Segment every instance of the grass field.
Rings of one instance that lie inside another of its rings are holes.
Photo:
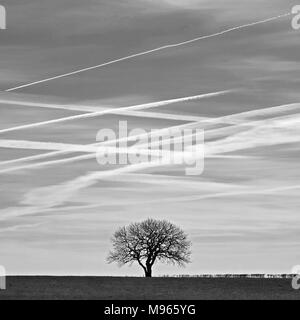
[[[152,278],[152,279],[128,277],[71,277],[19,276],[19,277],[7,277],[7,289],[4,291],[0,291],[0,299],[94,299],[108,300],[141,299],[193,299],[197,300],[218,299],[300,299],[300,292],[291,288],[291,279],[251,279],[235,278],[231,279],[219,278]]]

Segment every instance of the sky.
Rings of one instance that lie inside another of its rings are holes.
[[[300,33],[291,27],[291,15],[178,46],[168,48],[86,71],[9,91],[20,86],[101,64],[141,52],[207,35],[212,35],[228,29],[289,13],[297,1],[185,0],[84,0],[0,0],[7,10],[7,30],[0,30],[0,262],[9,274],[143,275],[141,268],[134,265],[121,268],[105,261],[111,246],[110,238],[118,227],[149,218],[166,219],[176,224],[188,233],[192,242],[192,262],[183,269],[168,265],[156,264],[153,274],[250,273],[289,273],[294,265],[300,264],[300,183],[300,123],[299,64]],[[205,157],[203,174],[194,176],[186,175],[183,166],[169,165],[139,168],[128,165],[98,165],[91,143],[95,145],[98,130],[108,128],[117,130],[120,119],[127,122],[129,129],[141,128],[147,131],[179,126],[203,129],[205,137]],[[169,99],[180,99],[174,102],[161,102]],[[81,116],[93,112],[99,113],[92,116]]]

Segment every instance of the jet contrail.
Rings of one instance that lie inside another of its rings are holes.
[[[0,103],[2,104],[15,105],[33,107],[45,108],[58,109],[62,109],[74,111],[92,111],[90,112],[100,111],[98,106],[93,106],[86,105],[66,104],[60,104],[37,102],[23,101],[7,99],[0,99]]]
[[[23,140],[4,140],[0,139],[0,148],[12,148],[36,150],[57,150],[75,153],[77,152],[88,153],[92,154],[91,158],[95,157],[96,153],[101,151],[109,153],[116,153],[135,154],[139,153],[142,155],[152,155],[158,157],[162,156],[160,150],[143,149],[140,147],[148,147],[147,143],[139,146],[135,148],[133,146],[129,147],[113,147],[105,146],[87,145],[67,144],[63,143],[47,142],[42,142]],[[181,152],[172,151],[172,153],[180,155],[182,154],[182,150]],[[157,145],[159,145],[162,143],[158,140]],[[182,137],[178,138],[179,141]],[[61,160],[67,160],[66,158]],[[152,145],[155,146],[154,142]]]
[[[199,117],[195,116],[167,114],[165,113],[132,111],[128,110],[128,107],[121,107],[117,108],[113,108],[100,111],[110,111],[111,114],[124,114],[132,116],[144,116],[148,117],[175,120],[195,122],[200,122],[205,120],[210,121],[211,119],[203,117]],[[16,104],[25,106],[29,106],[51,108],[58,108],[74,110],[83,111],[89,111],[85,108],[90,108],[90,106],[74,105],[62,105],[43,103],[27,102],[23,102],[16,100],[6,100],[1,99],[0,103]],[[55,151],[41,154],[12,160],[4,161],[0,162],[0,165],[4,165],[17,163],[27,161],[41,160],[61,155],[69,152],[67,151]],[[227,90],[223,93],[235,91],[233,90]],[[95,110],[88,109],[92,112],[95,112]],[[82,106],[86,110],[81,110]],[[99,144],[95,143],[94,146]]]
[[[41,80],[22,85],[5,90],[8,92],[17,90],[22,88],[29,87],[34,85],[69,76],[81,73],[87,71],[107,66],[115,63],[134,58],[140,56],[146,55],[163,50],[171,48],[177,47],[195,42],[200,40],[207,39],[215,37],[237,30],[245,28],[256,25],[265,23],[285,17],[291,15],[291,12],[276,16],[266,19],[246,24],[240,26],[234,27],[215,33],[208,35],[198,37],[185,41],[177,43],[166,45],[153,49],[134,54],[130,55],[117,59],[113,60],[97,65],[77,70],[67,73],[51,77]]]
[[[96,183],[103,178],[114,176],[126,173],[137,172],[143,171],[143,170],[160,166],[169,165],[169,159],[162,158],[156,161],[146,162],[139,163],[130,165],[120,168],[111,170],[97,172],[92,172],[56,186],[60,197],[55,205],[61,204],[75,192],[80,190],[84,188],[90,187]],[[251,148],[258,145],[261,146],[267,145],[271,145],[290,142],[289,137],[285,137],[281,138],[279,133],[278,136],[281,140],[274,141],[269,138],[271,137],[264,137],[261,143],[249,143],[249,139],[243,142],[239,143],[239,142],[235,145],[229,143],[229,151],[233,151],[246,149],[250,147]],[[216,150],[211,146],[209,153],[216,154],[220,152],[224,152],[224,150],[220,150],[217,144]],[[298,135],[293,141],[299,141]]]
[[[157,107],[163,106],[179,102],[183,102],[196,100],[200,100],[200,99],[212,97],[224,94],[233,91],[231,90],[224,90],[226,91],[221,91],[192,96],[161,101],[131,106],[112,109],[104,110],[96,112],[90,112],[78,115],[72,116],[51,120],[40,122],[24,125],[14,127],[0,130],[0,133],[5,133],[20,130],[38,127],[51,124],[64,122],[68,121],[94,117],[108,114],[112,114],[114,111],[122,112],[126,113],[127,111],[140,110]]]
[[[300,104],[295,104],[276,106],[263,109],[259,109],[216,118],[210,120],[209,123],[218,123],[223,122],[224,118],[228,121],[234,122],[238,120],[246,119],[252,116],[259,115],[267,115],[271,113],[279,113],[283,111],[289,110],[289,111],[300,108]],[[82,155],[69,158],[55,160],[8,168],[0,170],[0,174],[26,169],[33,169],[51,165],[56,165],[95,158],[95,154],[89,154],[87,155]],[[133,140],[150,136],[154,137],[168,131],[177,129],[182,130],[186,128],[198,127],[207,121],[205,121],[198,123],[192,123],[160,129],[152,133],[141,134],[120,139],[111,140],[104,142],[95,143],[87,146],[100,146],[100,147],[118,142]],[[235,126],[213,129],[205,131],[205,139],[212,138],[221,133],[226,134],[240,127],[252,126],[265,124],[266,125],[271,121],[277,118],[269,119],[246,122],[237,122]],[[16,162],[23,159],[27,160],[37,160],[48,157],[62,155],[71,151],[62,150],[64,151],[56,151],[45,154],[32,156],[30,157],[13,160],[6,163],[9,164]],[[164,143],[167,141],[164,140],[159,143]],[[284,119],[287,117],[280,117],[280,119]],[[212,154],[209,156],[213,156],[216,154]]]
[[[300,108],[300,103],[292,103],[294,104],[289,104],[272,107],[265,108],[261,109],[257,109],[244,112],[221,117],[219,118],[210,118],[204,119],[194,123],[186,125],[181,125],[167,128],[159,129],[158,132],[171,129],[182,129],[189,125],[198,125],[204,123],[210,124],[219,123],[237,124],[244,125],[249,125],[249,123],[244,124],[241,122],[243,119],[247,119],[247,117],[254,117],[258,115],[266,115],[280,113],[288,111],[292,111],[296,110]],[[22,162],[40,160],[58,156],[68,153],[68,151],[54,151],[41,154],[10,160],[0,162],[0,165],[7,165],[14,164]],[[86,159],[86,156],[77,156],[79,157],[69,158],[66,160],[75,159],[82,160]],[[38,166],[38,164],[32,164],[34,165],[22,166],[22,168],[28,168]],[[19,166],[14,168],[10,168],[5,170],[13,171],[18,170]],[[53,163],[58,160],[43,162],[47,165]],[[103,144],[112,143],[116,141],[108,141]],[[60,159],[58,163],[65,163]],[[100,145],[100,143],[94,143],[93,145]],[[134,138],[138,138],[141,136],[134,136]],[[126,139],[122,139],[122,141],[126,141]],[[1,169],[0,173],[4,172]],[[43,166],[43,163],[40,164]]]
[[[137,172],[143,171],[143,170],[160,166],[169,165],[168,159],[163,158],[156,161],[138,163],[115,169],[112,170],[91,172],[85,175],[76,178],[55,186],[55,193],[59,194],[59,197],[53,197],[53,203],[47,205],[53,206],[60,205],[65,202],[68,198],[81,189],[90,187],[97,183],[101,179],[126,173]],[[267,145],[273,145],[279,143],[284,143],[291,141],[286,137],[281,138],[279,132],[276,138],[280,138],[281,140],[274,141],[269,137],[263,137],[263,140],[260,146]],[[247,140],[243,143],[239,143],[235,146],[229,144],[230,151],[241,150],[254,147],[254,145],[248,142],[251,137],[248,137],[248,141]],[[220,152],[224,152],[224,150],[219,150],[218,145],[215,151],[212,147],[209,151],[210,153],[215,154]],[[50,189],[47,187],[43,190],[48,194]],[[295,141],[299,141],[298,135],[295,140]],[[257,192],[257,189],[252,189],[256,192]]]
[[[141,139],[142,136],[154,138],[156,136],[162,136],[163,131],[169,130],[171,136],[171,131],[175,131],[174,127],[169,129],[165,128],[150,132],[146,132],[138,135],[125,137],[121,139],[108,140],[108,141],[91,144],[86,145],[54,142],[46,142],[26,140],[0,139],[0,147],[5,148],[20,149],[43,150],[54,150],[75,153],[79,152],[86,153],[96,153],[104,145],[109,145],[113,143],[120,142],[123,140],[130,141],[136,140],[137,138]],[[276,118],[253,121],[235,125],[235,126],[207,130],[207,137],[214,138],[216,137],[211,133],[222,133],[227,135],[232,131],[237,134],[236,129],[247,127],[259,127],[263,125],[266,130],[270,126],[282,123],[285,125],[289,125],[289,123],[297,124],[300,120],[300,119],[295,119],[295,115],[288,115],[290,116],[276,117]],[[181,136],[175,137],[176,136],[167,138],[162,141],[158,140],[151,143],[151,147],[158,147],[164,143],[173,142],[181,142]],[[123,148],[118,147],[114,148],[120,152],[133,150],[137,151],[144,147],[149,147],[149,143],[147,142],[141,145],[138,145],[135,150],[133,147]],[[177,126],[177,128],[188,126],[186,125]],[[196,126],[196,123],[188,124],[189,125]],[[189,135],[191,137],[195,135],[195,132]],[[213,144],[217,143],[213,140]],[[108,150],[106,146],[104,150]],[[197,123],[198,126],[201,123]]]
[[[35,107],[39,108],[60,109],[72,111],[91,112],[95,112],[107,110],[111,110],[111,114],[119,114],[123,115],[125,113],[118,108],[108,108],[93,106],[92,105],[62,104],[39,103],[35,102],[14,100],[0,99],[0,104],[16,105],[21,106]],[[148,118],[170,120],[187,121],[191,121],[196,122],[205,119],[205,117],[201,117],[186,115],[177,114],[161,113],[157,112],[135,111],[126,111],[126,115],[136,117]]]

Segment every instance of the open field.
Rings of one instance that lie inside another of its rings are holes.
[[[231,279],[219,278],[154,278],[148,279],[144,278],[124,277],[72,277],[19,276],[17,277],[7,277],[7,291],[0,291],[0,299],[98,299],[102,300],[145,299],[193,299],[197,300],[228,299],[300,299],[300,292],[291,288],[291,279],[251,279],[235,278]]]

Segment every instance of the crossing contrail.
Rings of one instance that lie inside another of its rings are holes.
[[[103,114],[103,111],[108,112],[111,114],[124,114],[132,116],[141,116],[143,115],[147,117],[162,118],[185,121],[194,122],[204,121],[205,120],[209,121],[212,119],[194,116],[166,114],[166,113],[161,114],[156,112],[134,111],[128,110],[128,107],[120,107],[118,108],[114,108],[102,110],[100,115]],[[51,108],[70,108],[78,110],[84,108],[86,112],[88,106],[76,105],[61,105],[45,103],[26,102],[22,102],[17,100],[0,100],[0,102],[12,104],[17,104],[25,106],[29,106]],[[39,160],[46,159],[68,153],[68,151],[52,151],[54,152],[49,152],[32,156],[12,160],[4,161],[0,162],[0,165],[14,164],[22,162]],[[150,104],[133,106],[136,107],[143,106],[142,110],[152,107],[152,104],[158,104],[155,102]],[[172,99],[174,100],[161,101],[161,103],[164,103],[169,102],[166,104],[178,102],[178,99]],[[188,97],[186,98],[182,98],[181,103],[193,97]],[[229,90],[227,91],[221,91],[220,94],[228,92],[236,91],[234,90]],[[88,109],[90,110],[88,111],[95,112],[95,110]],[[215,94],[219,94],[218,92]]]
[[[300,103],[295,103],[293,104],[283,105],[261,109],[253,110],[212,119],[191,123],[159,129],[152,133],[146,133],[119,139],[111,140],[104,142],[100,142],[89,145],[80,146],[83,153],[85,147],[94,146],[98,146],[100,147],[109,145],[120,142],[138,139],[150,136],[152,137],[161,135],[163,132],[167,132],[171,130],[182,130],[188,128],[199,128],[199,125],[204,125],[203,129],[206,125],[231,122],[233,126],[207,130],[205,132],[205,139],[214,138],[216,135],[234,133],[239,128],[246,127],[261,126],[262,124],[267,125],[269,121],[273,121],[274,118],[262,120],[243,122],[246,120],[255,116],[271,115],[273,116],[281,113],[285,111],[296,111],[300,109]],[[86,155],[81,155],[73,157],[49,161],[18,166],[7,168],[0,170],[0,174],[13,172],[19,170],[40,168],[45,166],[56,165],[91,159],[95,158],[95,154],[90,154]],[[40,160],[46,158],[58,156],[62,155],[66,153],[73,152],[69,149],[65,149],[60,151],[56,151],[44,154],[32,156],[4,162],[1,162],[0,165],[8,165],[18,163],[23,161]],[[22,143],[20,146],[26,147]],[[161,143],[165,143],[164,139]]]
[[[75,192],[93,185],[103,178],[120,175],[126,173],[139,172],[143,170],[160,166],[169,165],[169,159],[163,157],[161,159],[154,161],[138,163],[115,169],[104,171],[91,172],[87,174],[61,184],[57,186],[57,192],[59,193],[60,197],[59,201],[55,205],[63,203],[70,196]],[[236,143],[233,141],[229,142],[226,151],[226,146],[222,147],[217,143],[215,147],[211,145],[208,151],[209,154],[216,154],[230,151],[242,150],[259,146],[267,146],[285,143],[295,142],[299,142],[299,135],[295,136],[290,136],[289,132],[281,137],[282,132],[277,133],[277,137],[275,134],[278,128],[276,125],[273,129],[270,125],[268,132],[264,132],[264,125],[261,131],[258,132],[262,134],[262,140],[257,142],[253,140],[256,136],[251,133],[244,137],[245,139],[241,139],[242,137],[238,135]],[[288,122],[284,122],[280,125],[283,129]],[[294,120],[292,120],[291,127],[294,127]],[[226,137],[223,141],[226,144]],[[274,136],[274,140],[269,138]],[[263,124],[264,120],[261,121]]]
[[[107,110],[111,110],[111,114],[119,114],[123,115],[125,113],[118,108],[105,108],[101,105],[100,107],[91,105],[71,104],[55,104],[34,102],[4,99],[0,99],[0,104],[13,105],[28,107],[33,107],[51,109],[60,109],[72,111],[91,112],[97,112]],[[199,121],[205,119],[205,117],[192,116],[183,114],[174,114],[154,112],[138,111],[130,111],[126,110],[126,115],[136,117],[148,118],[157,119],[171,120],[186,121]]]
[[[283,113],[287,111],[295,111],[300,109],[300,103],[295,103],[291,104],[277,106],[260,109],[252,110],[244,112],[226,116],[219,118],[215,118],[199,119],[195,122],[201,123],[205,123],[210,124],[218,123],[238,124],[238,123],[242,124],[243,119],[254,117],[260,115],[273,115]],[[63,155],[70,152],[66,151],[54,151],[41,154],[10,160],[0,162],[0,165],[5,165],[16,164],[21,162],[40,160],[58,156]],[[183,129],[181,124],[180,126],[170,127],[168,129],[174,128]],[[52,162],[51,161],[47,162],[44,162],[45,165]],[[97,142],[91,145],[99,145]],[[81,160],[80,156],[77,156],[78,160]],[[82,156],[82,159],[86,159],[86,156]],[[10,168],[10,170],[14,171],[14,168]],[[130,113],[128,110],[126,114]],[[167,130],[165,129],[159,129],[162,130]],[[43,163],[40,164],[43,166]],[[195,121],[197,117],[194,119]],[[192,121],[192,117],[190,120]],[[66,159],[69,160],[70,158]],[[31,167],[31,165],[28,166]]]
[[[45,125],[54,124],[68,121],[81,119],[92,118],[98,116],[109,114],[116,112],[123,112],[126,114],[127,111],[134,111],[163,106],[171,104],[180,102],[184,102],[203,99],[220,95],[233,91],[231,90],[224,90],[226,91],[221,91],[203,94],[192,96],[167,100],[137,105],[112,109],[103,110],[96,112],[90,112],[78,115],[61,118],[24,125],[14,127],[0,130],[0,134],[9,132],[38,127]]]
[[[50,206],[55,206],[60,205],[66,201],[70,197],[80,190],[86,188],[90,187],[97,183],[100,180],[104,178],[116,176],[123,174],[135,172],[140,172],[146,169],[154,168],[160,166],[169,164],[168,160],[164,161],[164,157],[162,159],[155,161],[139,163],[130,165],[116,169],[104,171],[91,172],[85,175],[78,177],[74,179],[55,186],[55,192],[53,187],[46,187],[43,191],[47,196],[50,192],[56,193],[58,197],[53,196]],[[289,140],[284,139],[281,141],[272,141],[269,136],[268,139],[264,138],[264,145],[273,145],[278,143],[289,142]],[[248,146],[246,140],[246,143],[238,145],[236,148],[231,148],[231,151],[236,150],[242,150],[252,146],[253,145]],[[49,204],[49,200],[46,195],[48,206]],[[40,194],[40,200],[42,197]]]
[[[219,36],[237,30],[245,28],[256,25],[265,23],[279,19],[288,16],[292,14],[291,12],[276,16],[262,20],[227,29],[219,32],[208,35],[198,37],[185,41],[177,43],[161,46],[157,48],[130,55],[120,58],[113,60],[97,65],[77,70],[67,73],[51,77],[41,80],[18,86],[5,90],[6,92],[15,91],[24,88],[43,83],[84,72],[87,71],[100,68],[116,63],[126,60],[132,59],[141,56],[146,55],[163,50],[177,47],[189,44],[200,40],[207,39]]]
[[[27,141],[21,140],[0,140],[0,148],[13,148],[11,149],[20,148],[34,150],[61,150],[74,153],[78,152],[91,153],[93,158],[97,152],[117,153],[134,154],[140,153],[142,155],[151,155],[157,157],[161,156],[161,150],[153,150],[148,148],[142,149],[140,145],[138,148],[130,147],[117,147],[89,145],[68,144],[64,143],[48,142]],[[171,151],[175,154],[181,155],[183,151]],[[148,143],[141,146],[148,147]],[[181,136],[177,139],[181,141]],[[158,141],[157,143],[158,145],[162,142]]]

